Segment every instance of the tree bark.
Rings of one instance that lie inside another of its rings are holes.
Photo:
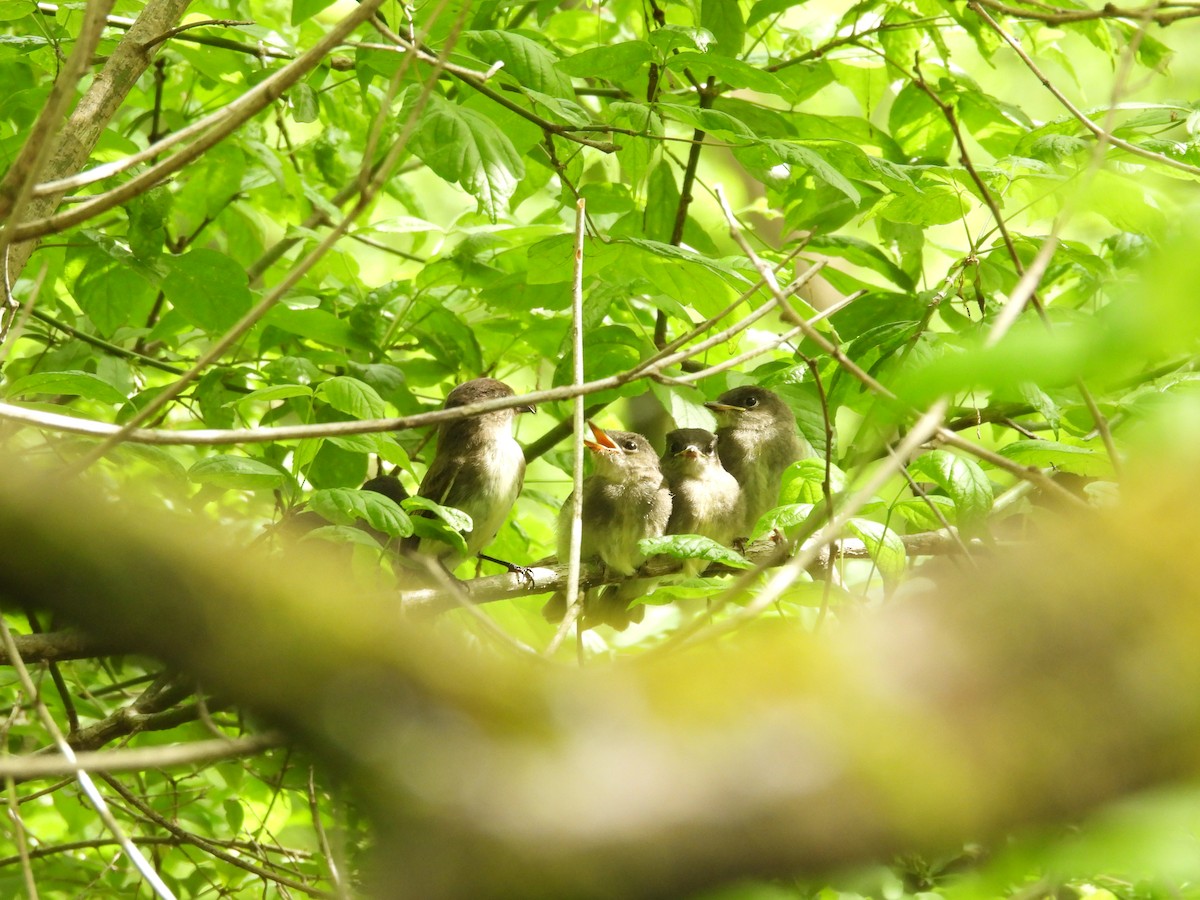
[[[87,160],[102,134],[130,91],[164,45],[153,40],[176,25],[189,4],[189,0],[149,0],[134,24],[123,37],[76,107],[59,135],[55,149],[41,176],[41,180],[55,180],[78,172]],[[9,283],[15,283],[39,242],[29,240],[11,245],[9,260]],[[56,209],[63,195],[56,195],[33,198],[25,208],[20,222],[45,217]]]

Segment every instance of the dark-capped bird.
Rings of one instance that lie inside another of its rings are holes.
[[[744,518],[741,488],[735,477],[722,466],[718,454],[718,438],[705,429],[689,428],[671,431],[666,438],[666,449],[661,460],[661,467],[672,495],[672,508],[666,534],[698,534],[727,546],[739,535]],[[690,560],[685,563],[683,572],[691,577],[708,566],[705,560]]]
[[[784,470],[794,462],[812,454],[811,447],[799,436],[793,412],[781,398],[770,390],[756,386],[742,386],[728,391],[705,405],[715,413],[719,426],[716,432],[721,463],[737,480],[742,489],[744,517],[738,534],[747,536],[761,515],[777,504]]]
[[[631,576],[646,559],[637,546],[639,540],[664,534],[671,512],[671,495],[653,448],[644,436],[632,432],[606,431],[589,422],[594,440],[584,442],[595,458],[595,471],[582,484],[582,514],[581,560],[599,559],[610,571]],[[632,621],[641,621],[642,608],[628,609],[628,602],[644,593],[648,586],[645,580],[633,580],[603,591],[590,590],[584,600],[585,619],[592,623],[607,623],[621,631]],[[566,562],[570,548],[572,503],[569,498],[560,513],[558,525],[558,555],[561,564]],[[548,602],[543,612],[552,621],[560,620],[565,612],[565,595],[559,593]]]
[[[470,516],[473,523],[471,531],[464,535],[468,555],[462,556],[446,543],[428,539],[421,541],[417,551],[439,557],[450,571],[466,558],[474,556],[490,544],[507,518],[522,488],[525,469],[524,452],[513,436],[513,423],[517,414],[536,411],[533,406],[519,406],[487,412],[440,425],[436,452],[417,493],[441,505],[458,508]],[[446,398],[444,408],[452,409],[483,401],[514,396],[515,392],[504,382],[486,377],[472,380],[455,387]]]

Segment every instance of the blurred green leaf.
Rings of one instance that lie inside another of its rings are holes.
[[[188,476],[192,481],[227,489],[256,491],[273,489],[281,486],[286,481],[286,475],[272,466],[254,459],[229,455],[217,455],[198,460],[188,471]]]

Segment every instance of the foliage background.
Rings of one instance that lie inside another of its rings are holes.
[[[395,472],[412,493],[431,454],[431,428],[338,427],[434,411],[454,384],[488,373],[524,392],[562,389],[518,426],[531,460],[524,494],[490,552],[530,563],[553,551],[556,512],[570,488],[572,232],[577,201],[584,200],[583,324],[588,415],[660,437],[671,425],[713,427],[702,402],[738,383],[765,383],[785,396],[822,459],[796,466],[771,524],[807,537],[841,514],[827,536],[858,539],[862,558],[793,575],[763,603],[764,575],[722,608],[727,578],[664,583],[651,598],[646,624],[625,633],[588,632],[550,653],[556,666],[638,658],[694,630],[736,642],[765,628],[822,633],[901,601],[933,548],[947,550],[947,526],[985,546],[1034,539],[1066,506],[1110,506],[1145,447],[1186,449],[1195,401],[1197,82],[1195,4],[1158,2],[1139,8],[987,2],[795,2],[354,4],[238,2],[45,4],[0,0],[1,247],[6,253],[3,438],[8,454],[113,498],[219,524],[230,545],[286,546],[287,523],[305,506],[329,523],[309,539],[350,545],[332,565],[364,591],[397,589],[390,559],[356,517],[392,537],[439,526],[355,489],[376,471]],[[282,740],[181,769],[148,766],[102,779],[117,819],[179,896],[346,892],[372,839],[350,791]],[[1195,788],[1186,785],[1125,801],[1082,826],[989,837],[963,833],[948,848],[730,885],[722,872],[701,896],[1191,896],[1197,873]],[[229,697],[109,646],[36,669],[39,695],[76,749],[189,745],[258,729]],[[74,897],[147,889],[70,778],[9,784],[10,834],[1,839],[0,891]],[[483,654],[559,645],[538,612],[545,596],[519,596],[445,616],[442,626]],[[641,377],[626,377],[667,343],[728,308],[716,330],[766,314],[687,360]],[[14,676],[8,677],[7,753],[25,757],[53,740]],[[63,657],[56,620],[34,610],[53,598],[5,594],[6,623],[18,632],[53,631],[39,661]],[[750,255],[787,283],[814,265],[820,273],[780,308]],[[146,431],[104,439],[74,433],[51,413]],[[131,90],[102,114],[74,102],[124,78]],[[102,164],[121,164],[98,180],[36,188]],[[317,425],[298,441],[262,429]],[[339,39],[330,30],[351,15],[364,22]],[[915,431],[910,460],[888,455]],[[329,40],[306,68],[301,54]]]

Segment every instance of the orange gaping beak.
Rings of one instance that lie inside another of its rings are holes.
[[[590,420],[587,424],[592,433],[594,440],[584,440],[584,445],[594,452],[609,452],[617,450],[617,446],[605,431],[593,423]]]

